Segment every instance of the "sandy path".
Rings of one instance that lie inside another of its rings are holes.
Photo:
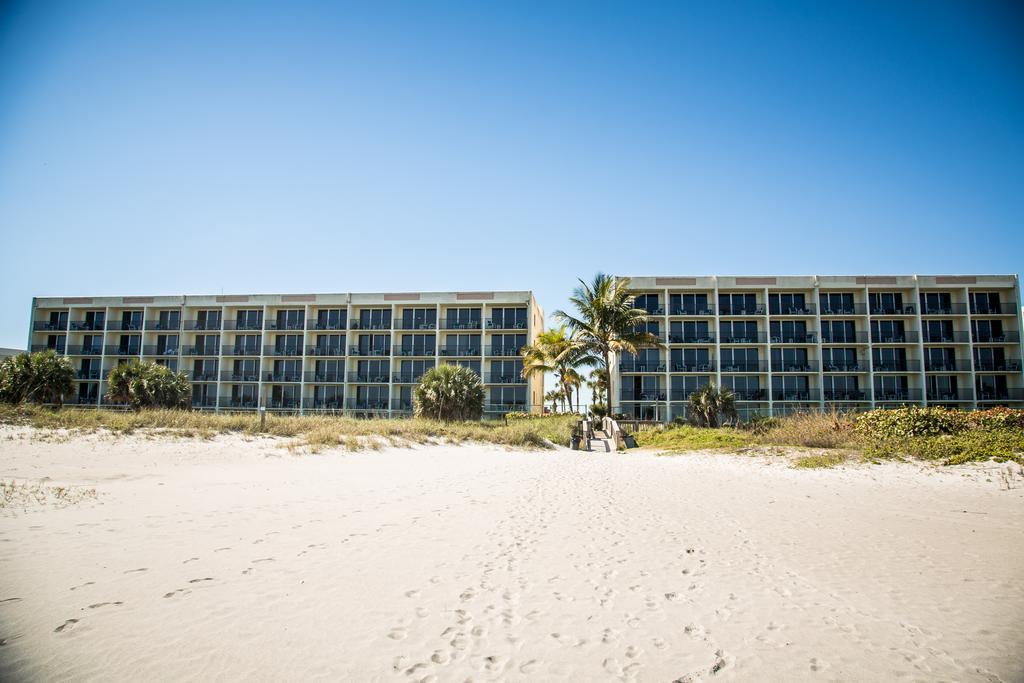
[[[982,469],[931,472],[895,465],[806,472],[750,458],[509,452],[485,446],[295,456],[269,442],[77,438],[65,443],[35,442],[8,428],[0,431],[0,478],[40,479],[98,487],[100,500],[60,509],[0,511],[0,680],[340,680],[753,680],[1024,680],[1024,483],[1009,491]]]

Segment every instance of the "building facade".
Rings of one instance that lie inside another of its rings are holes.
[[[999,405],[1024,406],[1024,375],[1022,370],[1020,289],[1017,275],[912,276],[702,277],[632,277],[635,305],[649,312],[649,328],[666,346],[620,357],[612,370],[614,411],[637,419],[664,420],[686,415],[689,394],[709,382],[733,390],[741,416],[782,414],[807,409],[862,409],[909,404],[981,408]]]
[[[52,349],[72,359],[78,376],[75,394],[67,403],[91,406],[106,405],[106,376],[115,365],[133,360],[151,361],[185,373],[192,384],[192,406],[198,409],[221,410],[340,411],[363,415],[398,415],[411,413],[414,387],[426,370],[444,363],[466,366],[480,375],[485,387],[485,412],[493,417],[509,411],[541,410],[544,377],[522,379],[521,347],[532,342],[543,327],[544,316],[531,292],[491,292],[114,297],[49,297],[32,299],[29,350]]]

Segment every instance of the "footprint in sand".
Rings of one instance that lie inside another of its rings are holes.
[[[194,561],[198,561],[200,558],[197,557],[193,557],[183,561],[183,564],[187,564]]]
[[[8,598],[0,600],[0,604],[9,603],[13,603],[22,601],[22,598],[18,597],[10,597],[12,598]]]
[[[404,640],[407,636],[407,629],[399,627],[393,629],[388,633],[388,637],[393,640]]]
[[[79,619],[69,619],[54,629],[54,633],[60,633],[71,629],[78,623]]]
[[[271,557],[266,557],[268,558],[260,558],[252,560],[253,563],[267,562],[271,562],[276,561],[275,558]]]
[[[177,589],[164,594],[163,598],[171,598],[175,597],[178,593],[185,595],[191,593],[191,590],[182,588],[184,589]]]
[[[406,598],[414,598],[418,597],[421,593],[419,590],[414,589],[406,591],[404,594]]]
[[[95,609],[106,606],[110,605],[114,606],[118,606],[123,605],[123,601],[112,601],[108,602],[104,602],[92,604],[87,607],[90,609]]]
[[[215,552],[220,552],[224,551],[231,550],[231,547],[221,547],[223,548],[218,548],[213,551]]]
[[[520,665],[519,669],[520,673],[526,674],[530,674],[536,671],[536,670],[539,665],[538,660],[532,659]]]
[[[665,598],[672,602],[680,602],[683,598],[678,593],[674,592],[665,593]]]
[[[87,586],[94,585],[95,582],[90,581],[77,586],[71,587],[69,590],[73,591],[77,589],[86,587]]]
[[[211,577],[205,577],[203,578],[198,578],[189,580],[189,583],[197,583],[215,580]]]
[[[448,663],[451,659],[448,653],[441,650],[436,650],[431,657],[431,661],[437,664],[443,665]]]
[[[123,573],[127,574],[130,573],[135,573],[148,571],[148,568],[139,568],[135,569],[127,570]]]

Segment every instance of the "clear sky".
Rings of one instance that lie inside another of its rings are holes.
[[[1010,2],[899,2],[437,3],[165,2],[8,2],[0,10],[0,346],[24,346],[31,296],[335,291],[533,289],[548,313],[563,306],[575,279],[601,271],[631,274],[1021,273],[1024,262],[1024,15]]]

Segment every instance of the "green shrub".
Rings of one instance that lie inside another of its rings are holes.
[[[136,410],[144,408],[184,408],[188,406],[192,387],[184,373],[177,373],[162,365],[133,361],[116,366],[110,372],[108,378],[107,398],[113,402],[129,406]]]
[[[7,358],[0,364],[0,401],[17,404],[26,401],[62,404],[64,397],[73,392],[74,369],[69,359],[55,353],[52,349],[43,352],[20,354]]]
[[[861,434],[872,439],[907,438],[958,433],[970,427],[968,414],[958,410],[952,410],[939,407],[928,407],[908,406],[890,410],[875,410],[859,414],[855,420],[856,430]]]
[[[869,458],[884,459],[910,457],[923,460],[938,461],[945,465],[953,465],[971,462],[982,462],[992,459],[1000,462],[1011,461],[1024,464],[1024,430],[982,430],[978,429],[954,434],[912,437],[907,439],[876,440],[868,444],[863,451]]]
[[[479,375],[468,368],[452,365],[444,365],[427,370],[414,390],[414,408],[416,416],[447,422],[454,420],[479,420],[483,412],[484,391]]]
[[[990,409],[970,412],[966,415],[968,423],[972,429],[1004,430],[1011,429],[1024,430],[1024,410],[1017,410],[1004,407],[996,407]]]
[[[633,436],[641,447],[679,451],[735,448],[748,445],[752,442],[752,437],[749,433],[731,428],[706,428],[684,425],[636,432]]]

